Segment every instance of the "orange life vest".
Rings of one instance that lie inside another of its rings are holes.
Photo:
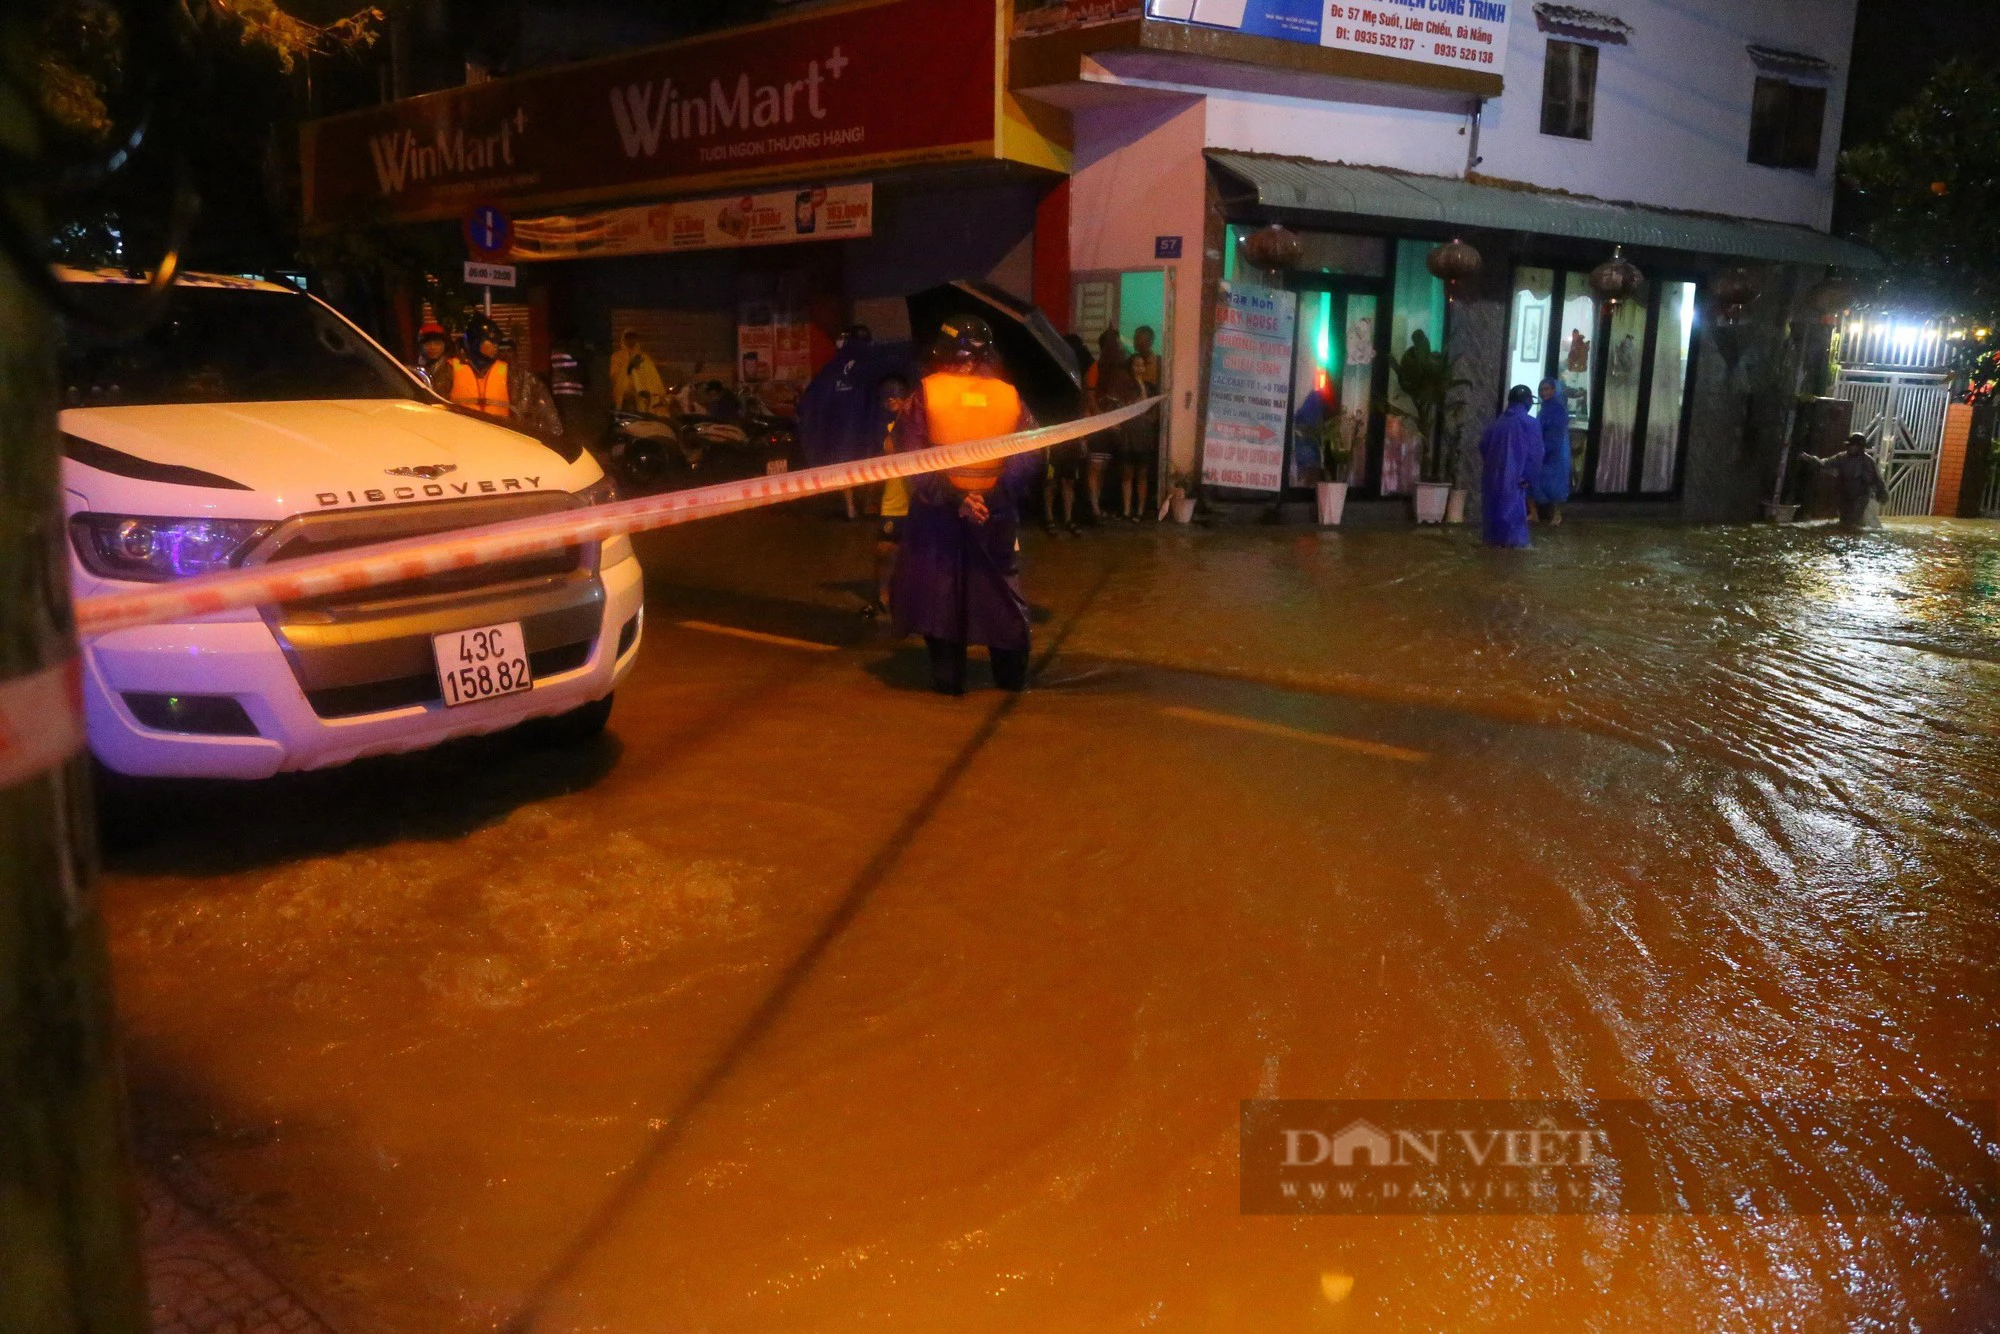
[[[1009,434],[1019,429],[1022,416],[1020,397],[1014,387],[1001,379],[941,371],[924,377],[923,386],[928,432],[932,445],[949,445]],[[1004,461],[996,461],[948,471],[947,478],[960,493],[984,493],[993,489]]]
[[[479,375],[465,360],[454,360],[450,398],[456,405],[492,416],[506,418],[512,415],[506,362],[497,360],[490,364],[484,376]]]

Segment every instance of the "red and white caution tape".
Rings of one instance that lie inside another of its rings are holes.
[[[82,747],[84,740],[78,660],[72,659],[23,677],[0,681],[0,790],[7,789],[59,765]]]
[[[79,633],[87,638],[117,629],[188,619],[248,606],[291,602],[422,578],[448,571],[513,560],[565,547],[790,501],[809,495],[993,461],[1079,439],[1137,418],[1160,400],[1153,398],[1073,422],[1003,436],[669,493],[279,563],[223,572],[135,591],[85,599],[75,606]]]

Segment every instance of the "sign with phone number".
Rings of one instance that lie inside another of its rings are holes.
[[[1204,27],[1229,29],[1252,35],[1440,65],[1469,68],[1496,75],[1504,73],[1510,6],[1518,0],[1368,0],[1364,3],[1347,3],[1343,0],[1148,0],[1149,16]]]
[[[1288,291],[1223,283],[1218,304],[1211,361],[1207,424],[1203,445],[1203,481],[1209,484],[1272,492],[1281,489],[1289,417],[1297,294]]]

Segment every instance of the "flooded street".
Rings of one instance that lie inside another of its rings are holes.
[[[1975,1218],[1245,1216],[1239,1203],[1239,1111],[1244,1099],[1992,1098],[2000,989],[2000,523],[1898,522],[1885,532],[1570,524],[1527,552],[1485,551],[1468,530],[1116,529],[1072,541],[1023,536],[1039,673],[1026,695],[931,696],[920,645],[894,646],[856,613],[869,572],[869,528],[781,512],[714,521],[646,538],[647,642],[602,742],[571,751],[508,736],[262,784],[154,786],[118,795],[104,892],[143,1155],[339,1331],[551,1330],[1988,1330],[2000,1327],[2000,1250]]]

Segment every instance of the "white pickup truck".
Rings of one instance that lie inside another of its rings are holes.
[[[590,505],[611,498],[610,483],[588,452],[560,448],[446,405],[353,325],[319,300],[277,283],[190,275],[172,291],[164,316],[130,341],[97,336],[84,321],[66,323],[61,348],[63,467],[73,587],[79,598],[175,579]],[[83,680],[90,748],[106,767],[123,774],[252,778],[414,749],[547,717],[559,731],[587,737],[605,726],[614,689],[636,659],[643,620],[641,570],[625,538],[306,602],[109,632],[83,644]],[[114,315],[139,300],[141,279],[114,272],[67,270],[61,276],[80,305]]]

